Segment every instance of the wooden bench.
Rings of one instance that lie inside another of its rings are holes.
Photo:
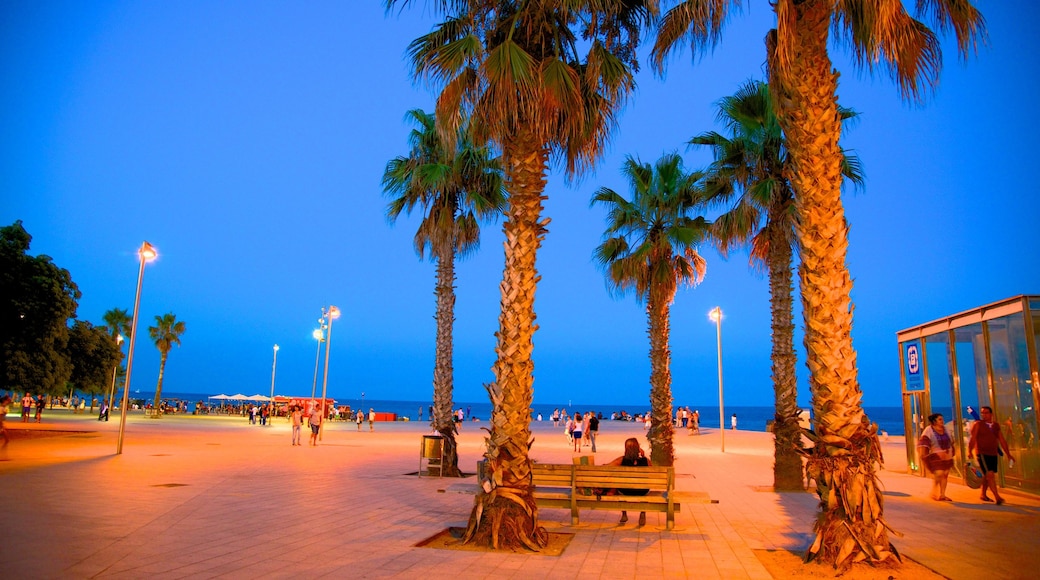
[[[665,512],[667,521],[666,527],[669,531],[674,527],[675,512],[680,511],[682,505],[675,500],[674,467],[638,467],[550,464],[536,464],[531,467],[536,505],[540,508],[571,509],[572,526],[578,524],[580,509],[600,509],[616,511]],[[599,495],[595,493],[612,490],[633,489],[650,490],[646,495]]]

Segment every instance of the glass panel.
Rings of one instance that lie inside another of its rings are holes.
[[[1006,486],[1040,490],[1040,444],[1037,440],[1037,422],[1032,381],[1029,367],[1023,314],[1015,314],[988,321],[995,396],[994,414],[1017,462],[1012,466],[1003,460],[1004,480]]]
[[[982,405],[991,406],[990,402],[985,349],[985,339],[981,322],[968,326],[959,328],[954,331],[954,348],[959,389],[961,417],[959,423],[962,447],[958,449],[958,464],[962,461],[965,455],[972,422],[979,419],[978,411]]]
[[[959,441],[962,437],[959,427],[956,423],[953,407],[954,380],[951,363],[952,354],[949,345],[949,335],[946,331],[926,337],[924,350],[926,361],[925,368],[927,388],[929,399],[928,414],[941,414],[947,423],[947,428],[952,429],[951,436],[953,441]],[[960,475],[959,466],[955,465],[950,475]],[[923,427],[928,424],[926,415],[922,422]]]
[[[923,430],[923,426],[921,417],[923,393],[919,392],[903,393],[904,424],[907,446],[907,457],[909,469],[915,474],[924,475],[923,467],[917,459],[916,444]]]

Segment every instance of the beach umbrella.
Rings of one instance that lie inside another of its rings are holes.
[[[229,396],[222,394],[218,394],[218,395],[207,397],[210,399],[225,400],[229,398]]]
[[[254,394],[253,396],[249,397],[249,400],[264,401],[269,401],[270,397],[258,394]]]
[[[244,395],[239,393],[228,397],[228,399],[238,401],[244,401],[250,399]]]

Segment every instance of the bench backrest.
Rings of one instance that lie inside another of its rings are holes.
[[[573,465],[559,464],[542,464],[536,463],[532,465],[532,483],[537,487],[560,487],[569,488],[573,487],[574,481],[574,474]]]
[[[576,465],[575,470],[575,483],[576,487],[627,489],[647,489],[653,491],[668,491],[673,488],[674,478],[674,471],[672,467],[639,467],[617,466],[594,466]]]
[[[570,487],[612,489],[647,489],[653,491],[670,491],[674,485],[674,467],[642,467],[544,464],[534,463],[532,467],[532,483],[537,487]]]

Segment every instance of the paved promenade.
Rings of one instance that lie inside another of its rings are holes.
[[[647,526],[638,529],[635,517],[618,526],[616,512],[584,511],[579,526],[571,526],[565,510],[541,510],[540,521],[549,531],[575,534],[562,556],[459,551],[414,547],[448,526],[465,526],[473,503],[472,496],[456,492],[460,479],[418,478],[420,436],[429,432],[426,423],[377,423],[374,433],[350,423],[330,423],[319,446],[291,447],[289,426],[282,418],[269,427],[251,426],[243,418],[167,417],[155,421],[134,413],[128,421],[123,455],[115,456],[118,416],[103,424],[92,417],[52,410],[41,425],[22,425],[16,415],[9,416],[8,427],[31,429],[0,450],[0,495],[5,499],[0,540],[0,578],[524,578],[559,579],[688,577],[771,579],[755,550],[803,550],[809,539],[817,499],[810,493],[772,493],[772,435],[757,432],[726,431],[723,454],[718,431],[676,436],[678,489],[706,493],[719,503],[684,503],[673,531],[665,531],[664,514],[648,514]],[[902,437],[886,443],[885,514],[889,525],[905,535],[892,538],[901,553],[948,578],[1034,578],[1040,565],[1040,499],[1007,493],[1008,505],[980,504],[977,491],[951,483],[952,503],[929,500],[930,480],[906,475]],[[535,423],[532,457],[541,462],[570,462],[572,455],[563,433],[548,422]],[[620,455],[625,437],[644,435],[640,426],[604,421],[597,464]],[[480,423],[466,423],[459,438],[460,466],[472,472],[484,446]]]

